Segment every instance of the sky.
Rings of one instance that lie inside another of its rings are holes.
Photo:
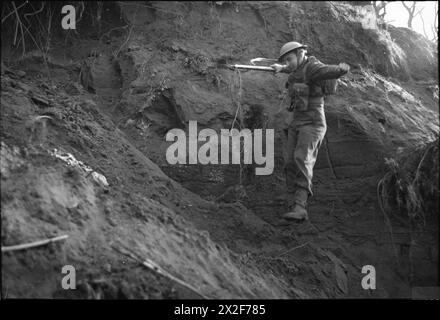
[[[388,4],[386,8],[387,13],[384,20],[395,26],[402,27],[407,27],[408,12],[404,7],[401,1],[393,1]],[[416,13],[418,10],[418,8],[424,8],[421,14],[423,15],[423,19],[425,22],[425,28],[426,32],[431,40],[433,36],[432,27],[435,17],[435,8],[436,1],[416,1]],[[413,29],[420,34],[424,35],[423,29],[423,25],[420,16],[417,16],[413,21]],[[407,4],[409,4],[413,1],[406,1]]]

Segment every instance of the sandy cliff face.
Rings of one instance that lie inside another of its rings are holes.
[[[77,50],[72,51],[60,44],[52,52],[51,75],[42,74],[38,58],[28,57],[2,70],[2,245],[11,245],[63,233],[71,235],[64,244],[3,255],[3,278],[10,296],[67,297],[73,296],[59,288],[60,269],[63,264],[78,265],[81,290],[75,293],[81,297],[170,297],[247,298],[368,297],[360,285],[362,265],[376,265],[379,281],[373,297],[409,297],[412,286],[428,286],[436,281],[436,236],[439,230],[434,227],[417,231],[417,246],[407,225],[391,221],[393,232],[377,201],[377,184],[389,168],[384,160],[438,139],[438,84],[436,48],[422,37],[404,28],[377,29],[370,8],[324,2],[185,2],[129,2],[109,5],[102,21],[117,28],[93,37],[95,31],[86,21],[79,28],[79,36],[70,40]],[[352,67],[351,72],[341,79],[337,95],[326,98],[327,135],[316,165],[314,197],[310,203],[311,223],[299,225],[283,225],[279,216],[285,209],[281,150],[288,113],[284,96],[285,76],[251,71],[239,73],[219,68],[218,61],[245,63],[256,57],[276,57],[281,44],[293,40],[308,43],[311,54],[326,63],[348,62]],[[167,131],[173,128],[187,129],[188,121],[196,120],[200,128],[229,129],[237,113],[236,127],[275,129],[275,172],[269,176],[255,176],[252,166],[169,165],[165,158]],[[54,148],[70,154],[107,178],[109,186],[104,186],[82,169],[53,157]],[[430,206],[429,221],[433,227],[439,214]],[[147,259],[148,268],[133,260],[133,255],[140,261]],[[46,276],[38,280],[33,269]]]

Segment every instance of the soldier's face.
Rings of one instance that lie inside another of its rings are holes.
[[[286,64],[293,69],[296,69],[298,65],[298,62],[297,53],[298,52],[294,51],[289,53],[284,57],[284,63]]]

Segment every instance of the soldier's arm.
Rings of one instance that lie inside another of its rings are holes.
[[[320,62],[317,62],[310,65],[307,69],[307,78],[311,81],[327,80],[332,79],[336,79],[347,73],[349,70],[349,66],[345,64],[335,65],[327,65]]]
[[[289,65],[284,65],[280,71],[281,73],[285,73],[289,74],[293,71],[290,69],[292,69]]]
[[[291,67],[288,65],[274,64],[270,66],[273,68],[274,68],[275,73],[291,73]]]

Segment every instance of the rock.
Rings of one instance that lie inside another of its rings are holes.
[[[109,185],[105,176],[94,171],[93,173],[92,171],[92,177],[95,181],[96,182],[100,185],[105,188],[107,188]]]

